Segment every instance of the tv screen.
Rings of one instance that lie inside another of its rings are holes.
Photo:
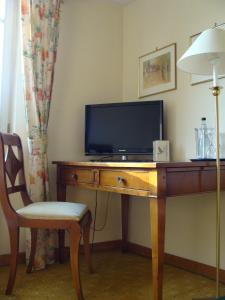
[[[129,102],[105,104],[87,105],[85,107],[85,155],[110,155],[147,154],[153,154],[153,141],[163,139],[163,100],[158,101],[147,101]]]

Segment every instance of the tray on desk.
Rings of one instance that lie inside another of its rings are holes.
[[[207,158],[203,159],[197,158],[199,159],[195,158],[197,159],[189,159],[193,162],[199,162],[204,161],[202,162],[207,161],[216,161],[216,159],[214,158]],[[220,161],[225,161],[225,158],[220,158]]]

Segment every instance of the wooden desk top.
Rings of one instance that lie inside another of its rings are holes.
[[[99,162],[83,161],[79,162],[71,161],[54,161],[51,163],[63,166],[68,166],[89,167],[100,167],[131,168],[144,168],[148,169],[167,168],[175,168],[200,167],[213,167],[217,166],[215,161],[211,161],[181,162]],[[225,161],[221,161],[221,167],[224,168],[225,166]]]

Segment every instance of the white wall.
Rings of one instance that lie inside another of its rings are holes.
[[[177,58],[181,56],[189,45],[189,37],[211,26],[216,22],[220,24],[225,22],[225,2],[221,0],[192,0],[188,1],[180,0],[165,1],[161,0],[137,0],[124,8],[123,63],[123,96],[125,101],[137,98],[138,84],[138,57],[146,53],[175,42],[177,43]],[[166,252],[208,264],[215,265],[215,194],[207,195],[169,198],[167,202],[166,241]],[[209,126],[214,126],[214,99],[207,83],[194,86],[190,86],[188,75],[178,70],[177,90],[164,93],[145,98],[141,100],[163,99],[165,103],[165,127],[166,137],[171,141],[172,159],[178,161],[187,161],[195,156],[194,128],[199,126],[201,117],[206,116]],[[147,246],[150,245],[149,210],[147,199],[135,198],[132,202],[130,218],[130,241]],[[223,119],[225,108],[224,89],[220,98],[221,130],[225,132],[225,123]],[[225,250],[224,230],[224,218],[222,217],[222,254]],[[223,193],[222,215],[225,215],[224,198]],[[225,266],[225,257],[222,257],[222,265]],[[225,83],[224,78],[221,83]]]
[[[49,162],[56,160],[68,160],[76,161],[88,159],[84,157],[84,105],[86,104],[117,101],[122,99],[122,7],[109,1],[99,0],[68,0],[63,3],[60,27],[60,36],[56,69],[52,104],[51,109],[49,125]],[[95,241],[102,241],[119,239],[121,235],[120,224],[120,206],[119,195],[112,196],[115,201],[108,201],[106,193],[99,193],[99,197],[97,221],[97,229],[103,224],[106,211],[107,201],[109,204],[109,214],[107,224],[105,230],[101,232],[96,232]],[[68,188],[68,200],[80,201],[88,204],[94,215],[95,195],[95,191],[76,190],[73,188]],[[55,167],[50,164],[51,184],[51,190],[54,197],[56,181],[55,176]]]

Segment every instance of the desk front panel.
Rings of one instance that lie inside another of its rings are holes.
[[[137,166],[132,167],[124,163],[123,167],[105,163],[106,164],[99,165],[88,163],[66,164],[58,164],[58,184],[65,185],[73,185],[86,188],[114,192],[124,194],[149,197],[166,196],[173,196],[207,192],[216,190],[216,169],[215,165],[206,164],[184,163],[174,163],[160,164],[159,167],[150,165],[138,168]],[[225,165],[221,164],[221,189],[225,190]]]
[[[201,193],[208,192],[216,190],[216,171],[215,167],[194,168],[167,168],[167,196],[187,195],[188,194]],[[225,169],[223,165],[221,168],[221,189],[225,190]]]
[[[119,193],[124,194],[150,197],[151,196],[155,197],[157,193],[157,172],[154,170],[144,170],[123,169],[97,168],[61,166],[59,167],[58,182],[59,184],[68,185],[73,185],[91,189],[95,189],[105,191],[115,192]]]
[[[60,178],[61,183],[63,183],[71,185],[75,185],[84,183],[87,184],[93,184],[95,179],[94,176],[92,169],[73,168],[69,167],[63,167],[62,169],[61,167]]]

